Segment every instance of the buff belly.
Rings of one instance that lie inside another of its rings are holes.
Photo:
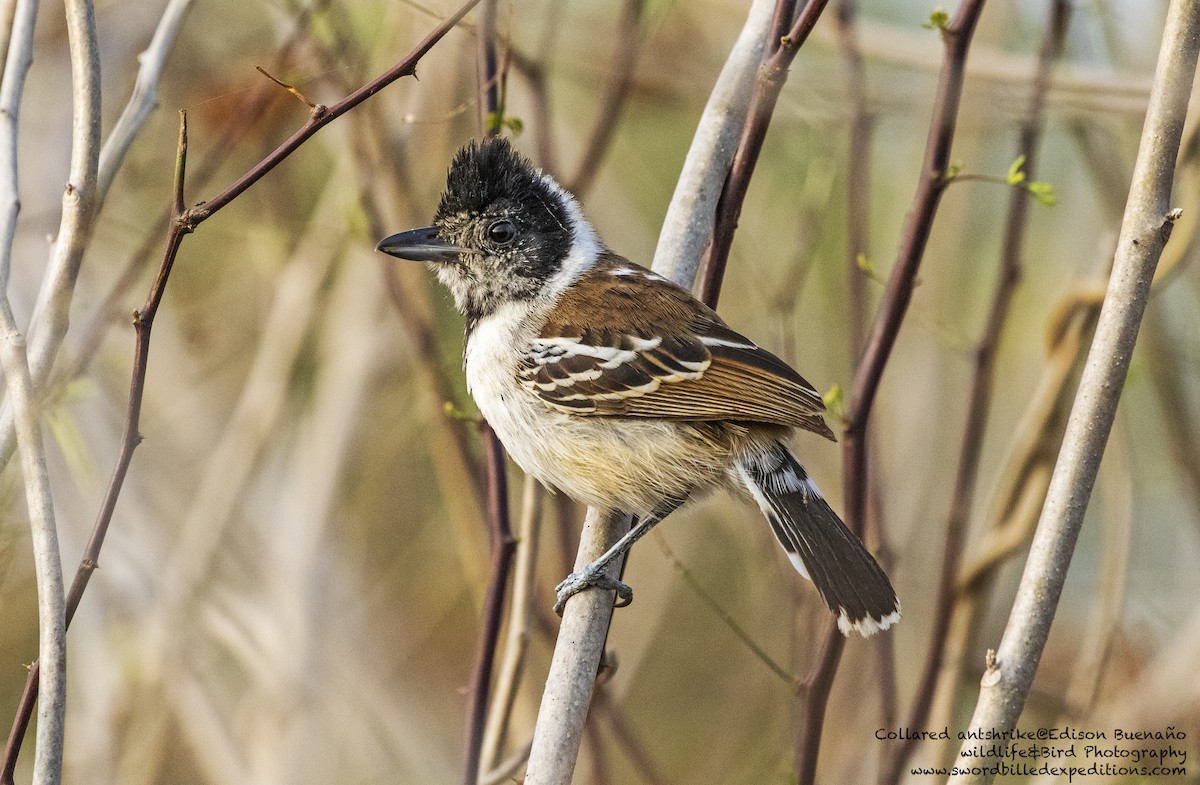
[[[532,394],[518,388],[503,401],[477,397],[479,406],[515,462],[526,472],[584,504],[645,515],[667,499],[683,499],[721,483],[732,458],[733,442],[717,426],[699,426],[647,419],[572,415],[556,411]]]
[[[527,345],[536,335],[540,314],[512,304],[503,306],[479,322],[467,342],[465,360],[468,387],[479,408],[518,466],[544,483],[585,504],[646,515],[666,499],[680,500],[723,483],[734,454],[744,448],[749,439],[745,430],[731,425],[704,423],[693,424],[644,418],[570,414],[554,408],[518,383],[516,364],[521,354],[515,348]]]

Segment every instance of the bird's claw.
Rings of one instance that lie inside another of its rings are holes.
[[[613,607],[623,607],[631,604],[633,593],[631,587],[624,583],[607,575],[600,569],[596,569],[592,564],[582,570],[572,573],[556,587],[557,600],[553,608],[556,614],[562,616],[566,602],[571,597],[589,587],[593,587],[615,591],[617,599]]]

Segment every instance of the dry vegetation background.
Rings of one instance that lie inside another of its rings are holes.
[[[426,271],[372,253],[380,236],[429,221],[453,150],[480,131],[475,41],[470,24],[451,33],[419,66],[420,81],[404,80],[327,129],[187,241],[179,258],[155,330],[139,447],[97,572],[71,628],[66,781],[100,783],[442,783],[456,777],[489,548],[473,472],[481,457],[474,424],[445,416],[446,402],[471,415],[459,368],[461,323]],[[142,303],[159,257],[174,164],[177,109],[187,109],[191,133],[189,204],[215,194],[303,122],[306,108],[253,70],[257,65],[326,104],[392,64],[452,8],[444,2],[194,2],[162,79],[160,102],[112,187],[85,258],[66,342],[45,414],[65,573],[72,575],[112,467],[126,404],[132,348],[129,314]],[[1176,190],[1186,213],[1167,256],[1173,272],[1157,286],[1052,635],[1022,726],[1178,728],[1200,738],[1200,699],[1193,665],[1200,655],[1200,271],[1187,242],[1200,210],[1195,176],[1182,172]],[[800,584],[756,511],[721,497],[684,510],[635,549],[626,574],[638,600],[615,615],[609,643],[619,667],[601,686],[576,779],[579,783],[788,783],[792,777],[797,705],[793,682],[808,671],[826,615],[811,587]],[[964,179],[946,190],[913,303],[875,409],[873,504],[906,618],[893,633],[848,645],[828,711],[820,781],[871,782],[892,747],[874,732],[904,725],[926,655],[975,345],[996,284],[1008,186]],[[652,1],[634,18],[621,0],[500,2],[497,25],[511,54],[506,114],[524,122],[516,143],[567,184],[576,182],[618,59],[637,58],[603,163],[582,195],[591,219],[614,250],[647,263],[696,121],[745,13],[738,1]],[[1161,31],[1164,3],[1077,2],[1049,93],[1037,180],[1053,183],[1058,205],[1030,204],[1023,275],[1002,340],[963,568],[984,552],[1048,360],[1052,326],[1070,297],[1103,281],[1120,218]],[[793,66],[741,219],[720,305],[729,322],[793,362],[820,390],[849,386],[853,328],[847,315],[846,162],[852,113],[832,5]],[[873,304],[888,270],[919,170],[941,49],[928,4],[879,0],[859,3],[867,105],[874,118],[870,187],[866,293]],[[57,222],[70,142],[69,71],[61,7],[44,5],[21,123],[22,208],[10,296],[24,326]],[[1048,2],[991,0],[975,37],[953,156],[966,173],[1003,177],[1013,160]],[[0,716],[10,716],[37,645],[35,590],[19,466],[12,461],[0,479]],[[556,628],[551,588],[565,573],[579,514],[548,503],[542,534],[526,675],[516,699],[506,753],[526,744]],[[951,673],[926,727],[961,726],[973,705],[985,650],[998,642],[1023,560],[1020,543],[995,574],[972,631],[955,630]],[[98,6],[106,132],[123,104],[163,3],[107,1]],[[829,496],[839,498],[839,448],[805,435],[796,447]],[[786,674],[783,680],[711,606],[711,600]],[[1059,426],[1051,425],[1036,456],[1052,459]],[[521,505],[520,478],[511,471],[514,515]],[[929,744],[917,759],[934,762],[946,751]],[[17,778],[28,780],[29,742]]]

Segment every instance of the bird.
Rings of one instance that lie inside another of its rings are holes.
[[[397,258],[429,263],[465,320],[464,368],[468,390],[513,461],[543,484],[587,505],[637,516],[631,530],[605,554],[558,584],[556,609],[560,614],[569,598],[590,587],[615,590],[618,606],[632,600],[632,588],[604,572],[605,566],[685,502],[723,487],[757,504],[797,572],[812,581],[843,634],[871,635],[899,621],[901,608],[889,579],[859,538],[844,525],[785,442],[797,428],[836,440],[823,418],[824,402],[814,388],[785,362],[735,330],[690,291],[609,249],[585,217],[579,201],[500,136],[467,143],[454,155],[432,225],[394,234],[379,242],[376,250]]]

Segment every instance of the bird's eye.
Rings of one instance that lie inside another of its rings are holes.
[[[517,231],[515,226],[509,221],[505,220],[500,220],[491,224],[488,228],[487,232],[489,240],[498,245],[506,245],[510,243],[515,239]]]

